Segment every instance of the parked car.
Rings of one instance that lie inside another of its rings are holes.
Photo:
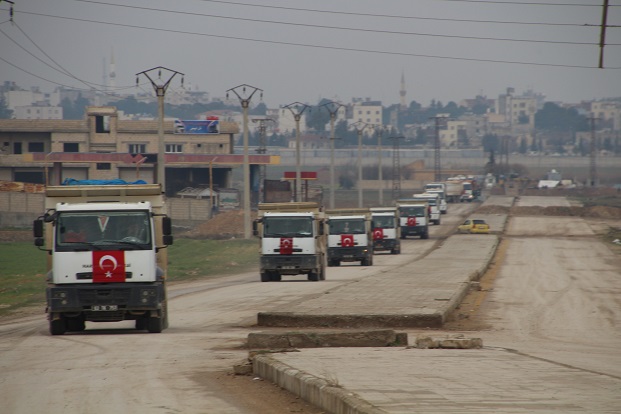
[[[490,228],[488,224],[484,220],[480,219],[468,219],[462,224],[458,226],[458,233],[468,233],[475,234],[473,233],[482,234],[487,234],[490,232]]]

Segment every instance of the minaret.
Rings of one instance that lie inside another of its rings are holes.
[[[106,90],[108,85],[107,70],[106,58],[104,56],[103,61],[103,80],[102,84],[104,89],[105,92]]]
[[[406,92],[404,74],[402,70],[401,82],[400,97],[400,101],[401,109],[404,110],[407,108],[406,99],[405,101]]]
[[[116,83],[115,62],[114,57],[113,50],[112,48],[110,65],[109,80],[109,86],[113,93],[116,87]]]

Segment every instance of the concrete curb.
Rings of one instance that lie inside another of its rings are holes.
[[[324,379],[316,377],[274,359],[267,355],[257,355],[253,360],[253,372],[262,378],[270,381],[302,398],[306,401],[332,414],[388,414],[388,412],[380,409],[367,402],[354,393],[348,391]]]

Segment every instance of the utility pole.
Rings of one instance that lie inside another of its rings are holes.
[[[392,195],[393,201],[398,200],[401,196],[401,182],[400,161],[399,140],[405,138],[402,136],[389,137],[389,139],[393,141],[393,155],[392,178]]]
[[[266,122],[269,121],[276,122],[271,118],[258,118],[251,121],[254,123],[259,122],[259,146],[256,152],[260,154],[266,154]],[[259,181],[260,179],[259,198],[259,202],[265,202],[265,189],[266,169],[266,165],[262,164],[259,168],[260,174]]]
[[[330,147],[330,199],[329,204],[331,209],[335,209],[335,175],[334,158],[335,134],[335,121],[337,117],[338,112],[341,107],[345,107],[346,106],[337,102],[331,101],[321,105],[320,108],[324,108],[329,111],[330,117],[331,142]]]
[[[243,156],[243,196],[244,218],[244,235],[245,239],[250,239],[251,235],[250,191],[250,172],[248,148],[248,135],[249,131],[248,124],[248,111],[250,102],[254,94],[258,91],[260,92],[260,98],[262,99],[263,90],[246,84],[242,84],[230,89],[225,92],[227,100],[230,92],[234,93],[239,100],[243,110],[243,145],[244,149]]]
[[[596,140],[595,123],[599,118],[592,116],[589,119],[591,126],[591,132],[590,155],[590,185],[593,187],[597,186],[598,177],[597,176],[596,159],[597,145]]]
[[[306,109],[310,108],[310,106],[299,102],[295,102],[290,104],[283,107],[283,113],[286,108],[293,114],[296,125],[296,165],[295,188],[295,201],[299,202],[302,201],[301,180],[300,144],[300,122],[302,115]]]
[[[379,199],[378,201],[380,206],[383,206],[383,177],[382,154],[382,138],[384,130],[387,130],[388,126],[380,125],[376,125],[376,129],[378,140],[378,171],[379,193]]]
[[[441,150],[440,135],[439,133],[440,129],[440,122],[444,123],[448,119],[448,115],[444,114],[439,114],[431,118],[435,120],[435,132],[434,147],[435,151],[434,176],[434,180],[439,183],[442,179],[441,174],[441,163],[440,154]]]
[[[357,131],[358,139],[358,155],[357,159],[358,173],[358,181],[357,185],[358,189],[358,208],[363,208],[363,186],[362,163],[362,138],[364,129],[368,127],[369,125],[361,121],[358,121],[350,125]]]
[[[164,100],[165,94],[173,78],[178,74],[182,76],[181,85],[183,87],[184,80],[183,75],[185,74],[160,66],[136,74],[136,84],[138,87],[139,81],[139,75],[144,75],[150,82],[155,92],[158,99],[158,153],[156,178],[157,182],[161,184],[162,192],[166,195],[165,166],[165,152],[164,129]],[[162,70],[169,72],[168,80],[162,80]],[[157,70],[157,79],[149,74]]]

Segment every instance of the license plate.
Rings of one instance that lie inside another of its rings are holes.
[[[93,305],[91,309],[93,311],[114,311],[118,310],[118,305]]]
[[[282,266],[282,269],[294,269],[297,267],[289,265],[288,266],[286,265],[287,266]]]

